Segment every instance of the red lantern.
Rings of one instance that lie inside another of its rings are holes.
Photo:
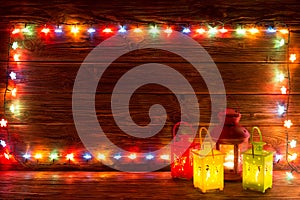
[[[216,126],[211,132],[211,134],[217,141],[216,145],[216,149],[220,151],[225,154],[224,169],[224,180],[241,180],[242,178],[241,174],[242,168],[242,159],[241,152],[242,152],[248,149],[248,139],[250,135],[248,131],[243,127],[239,123],[241,116],[240,112],[236,110],[231,108],[227,108],[224,112],[220,112],[218,116],[220,120],[224,120],[224,126],[220,125]],[[219,135],[219,138],[215,137]]]
[[[195,139],[191,138],[189,134],[182,134],[178,136],[177,136],[171,147],[171,174],[172,178],[179,178],[188,179],[188,180],[193,178],[193,156],[191,151],[196,148],[199,149],[199,141],[195,141]],[[182,124],[186,125],[190,127],[190,131],[194,132],[194,130],[191,125],[186,122],[181,121],[175,124],[172,131],[173,137],[173,139],[176,135],[176,131],[177,127],[178,126]],[[192,144],[187,148],[182,146],[182,144],[186,144],[188,142]]]

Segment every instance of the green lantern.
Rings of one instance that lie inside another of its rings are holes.
[[[265,144],[262,140],[262,135],[260,129],[257,127],[253,127],[251,134],[251,140],[252,148],[243,153],[242,152],[243,160],[243,188],[248,189],[260,191],[264,193],[267,188],[272,188],[273,163],[273,153],[262,149]],[[259,134],[261,140],[257,142],[253,142],[253,134],[256,129]]]
[[[208,139],[211,141],[207,142],[203,142],[201,150],[192,150],[193,156],[193,181],[194,187],[200,189],[204,194],[208,190],[216,189],[223,190],[224,186],[224,169],[223,165],[224,161],[224,154],[219,151],[213,149],[213,142],[207,129],[202,127],[199,132],[200,135],[202,130],[204,130],[207,132]]]

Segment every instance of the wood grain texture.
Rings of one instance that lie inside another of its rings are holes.
[[[120,23],[145,26],[154,22],[160,24],[174,24],[179,27],[190,24],[195,27],[202,23],[208,22],[220,26],[219,20],[231,27],[241,24],[253,24],[266,27],[274,23],[280,26],[287,25],[292,31],[290,35],[290,43],[279,48],[275,48],[276,40],[284,39],[288,41],[287,35],[261,33],[256,36],[239,37],[233,33],[215,37],[202,37],[191,35],[210,55],[218,68],[223,79],[226,92],[237,100],[242,114],[241,124],[250,130],[252,126],[260,126],[268,149],[283,154],[285,150],[285,130],[282,125],[284,118],[277,115],[277,104],[287,102],[287,96],[280,94],[281,84],[275,79],[279,72],[287,72],[288,45],[290,52],[299,53],[300,33],[300,4],[296,1],[254,1],[226,2],[219,0],[207,2],[193,0],[167,1],[102,1],[98,3],[91,1],[81,1],[56,0],[49,2],[32,1],[6,2],[0,5],[0,95],[4,95],[7,61],[7,47],[10,43],[8,33],[14,23],[19,22],[40,26],[46,24],[73,23],[85,23],[82,28],[86,28],[93,24],[97,28],[102,28],[106,25],[116,25]],[[18,75],[17,85],[18,95],[16,99],[7,94],[7,106],[5,112],[10,123],[9,128],[13,152],[19,156],[28,150],[48,153],[56,148],[63,154],[75,148],[79,156],[86,151],[77,133],[72,116],[72,94],[75,77],[84,59],[96,46],[109,37],[98,32],[92,38],[83,32],[76,37],[66,34],[59,37],[52,35],[45,39],[38,34],[16,39],[22,47],[21,62],[13,62],[12,53],[9,58],[10,70],[14,70]],[[151,84],[138,89],[132,97],[130,103],[131,116],[123,117],[123,123],[129,123],[131,119],[140,126],[147,125],[150,121],[148,112],[151,105],[158,103],[164,105],[168,115],[164,128],[156,135],[147,139],[137,139],[125,133],[116,126],[111,110],[111,92],[119,78],[126,72],[136,66],[151,62],[156,62],[171,67],[181,73],[191,84],[196,93],[200,108],[199,126],[210,126],[211,103],[208,89],[200,74],[188,63],[177,55],[155,49],[143,49],[123,55],[112,63],[101,79],[95,97],[97,118],[103,129],[114,143],[126,150],[135,145],[142,151],[157,149],[170,142],[172,126],[180,120],[180,108],[175,95],[166,88]],[[300,116],[300,91],[299,60],[289,65],[291,76],[291,91],[289,109],[289,116],[293,121],[294,125],[289,131],[291,138],[300,140],[299,132]],[[192,94],[184,93],[179,95],[182,103],[191,111],[197,109],[191,105]],[[18,103],[18,108],[15,114],[10,114],[9,107],[10,103]],[[282,161],[274,167],[284,168],[286,162]],[[155,124],[162,123],[161,116],[156,116]],[[228,106],[236,106],[234,102],[229,101]],[[105,61],[98,61],[89,65],[96,65]],[[4,114],[4,108],[0,107],[0,114]],[[5,130],[1,130],[1,136],[6,134]],[[0,98],[0,105],[3,105],[3,98]],[[125,50],[128,46],[120,44]],[[293,152],[300,152],[298,147]],[[39,161],[47,163],[48,159]],[[300,165],[299,160],[295,164]],[[108,51],[107,56],[111,56]]]

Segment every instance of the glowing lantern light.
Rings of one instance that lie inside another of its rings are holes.
[[[15,62],[20,61],[20,56],[22,55],[18,54],[14,54],[13,58],[14,56],[14,61],[17,61]]]
[[[164,154],[159,157],[163,160],[170,160],[170,156],[166,154]]]
[[[286,29],[280,29],[279,32],[283,34],[288,34],[290,32]]]
[[[16,97],[17,90],[18,89],[14,88],[13,89],[11,92],[13,97]]]
[[[0,140],[0,144],[2,147],[6,147],[6,142],[4,140]]]
[[[297,153],[292,153],[294,154],[288,155],[288,157],[289,161],[293,161],[297,159]]]
[[[278,163],[283,157],[283,155],[277,154],[275,156],[275,162]]]
[[[237,34],[240,35],[245,35],[246,33],[246,29],[241,28],[237,28],[236,31]]]
[[[12,34],[16,34],[21,32],[21,30],[17,28],[15,28],[12,32]]]
[[[283,39],[279,40],[275,40],[275,48],[277,48],[281,47],[285,45],[285,40]]]
[[[282,94],[287,94],[287,88],[284,86],[282,86],[281,89],[280,89]]]
[[[296,59],[296,54],[290,54],[289,60],[292,62],[294,62]]]
[[[12,47],[12,49],[16,50],[18,47],[18,42],[13,42]]]
[[[37,159],[37,160],[42,158],[42,154],[40,153],[36,153],[38,154],[35,154],[34,158]]]
[[[275,33],[276,31],[276,29],[272,27],[268,27],[267,32],[270,33]]]
[[[282,73],[281,72],[278,76],[278,81],[281,82],[285,79],[285,75]]]
[[[284,45],[285,44],[285,40],[283,39],[281,39],[279,44],[280,46],[280,47]]]
[[[164,31],[165,33],[170,34],[173,32],[172,28],[171,27],[167,27]]]
[[[193,183],[195,188],[199,188],[204,194],[208,190],[214,189],[218,189],[222,191],[224,187],[224,169],[223,165],[224,159],[224,154],[219,151],[213,149],[213,142],[207,129],[202,127],[199,132],[200,135],[202,130],[204,130],[207,132],[207,136],[210,142],[203,142],[201,150],[195,150],[197,149],[192,150],[193,156]]]
[[[112,157],[117,160],[118,160],[122,158],[123,157],[119,154],[117,154]]]
[[[25,27],[21,30],[24,34],[31,35],[33,34],[32,29],[32,27],[28,26]]]
[[[154,156],[152,154],[148,154],[148,156],[147,154],[145,158],[148,160],[150,160],[154,159]]]
[[[126,33],[127,31],[125,26],[120,26],[118,32],[121,33]]]
[[[72,26],[71,31],[71,33],[75,34],[79,33],[79,28],[76,26]]]
[[[285,120],[284,123],[284,127],[289,128],[293,125],[291,121],[292,120]]]
[[[135,153],[131,153],[128,157],[129,159],[133,160],[137,158],[137,157]]]
[[[59,26],[55,28],[54,32],[58,34],[63,32],[62,29],[63,28],[60,28]]]
[[[200,34],[204,34],[206,32],[204,28],[198,28],[200,29],[196,29],[196,33]]]
[[[97,157],[99,160],[105,160],[106,156],[103,154],[99,153]]]
[[[6,127],[7,125],[7,120],[3,119],[1,119],[0,124],[1,127]]]
[[[182,33],[183,33],[187,34],[191,32],[190,28],[186,27],[184,27],[182,31]]]
[[[11,72],[9,75],[12,80],[15,80],[16,78],[16,73],[15,72]]]
[[[40,31],[46,35],[50,32],[50,29],[46,27],[45,27]]]
[[[228,30],[223,27],[223,28],[218,31],[221,32],[223,34],[228,32]]]
[[[249,29],[248,31],[252,34],[260,33],[259,32],[259,30],[258,29],[253,27],[254,28]]]
[[[218,117],[221,123],[215,127],[211,132],[213,138],[217,141],[216,145],[216,149],[220,151],[225,154],[224,171],[224,179],[232,181],[238,181],[242,179],[241,173],[242,169],[242,164],[241,152],[248,149],[248,139],[250,135],[246,128],[242,127],[239,123],[241,116],[239,109],[230,108],[226,108],[226,110],[219,112]]]
[[[31,155],[27,153],[23,155],[23,158],[27,159],[26,160],[30,158],[31,156]]]
[[[256,190],[264,193],[267,188],[272,188],[273,165],[273,152],[268,152],[270,151],[263,150],[263,147],[266,143],[262,141],[262,135],[260,129],[257,127],[253,127],[251,134],[251,140],[252,148],[243,153],[242,152],[243,158],[243,187],[246,191],[246,189]],[[257,142],[253,142],[253,134],[256,129],[259,134],[261,140]]]
[[[29,33],[30,31],[28,27],[26,27],[22,29],[22,32],[25,33]]]
[[[297,141],[295,140],[291,140],[289,143],[291,148],[295,148],[297,144]]]
[[[293,172],[286,172],[287,178],[289,180],[293,179],[294,177],[292,173]]]
[[[280,116],[284,114],[286,109],[285,110],[285,106],[283,105],[278,105],[278,113]]]
[[[142,29],[138,27],[134,28],[133,32],[136,33],[141,33],[142,31]]]
[[[186,122],[179,122],[174,125],[172,132],[173,138],[175,138],[174,141],[171,146],[171,176],[174,178],[180,178],[191,179],[193,176],[193,156],[191,152],[191,150],[196,148],[198,149],[200,145],[194,141],[193,140],[191,145],[190,142],[191,144],[191,139],[194,139],[188,134],[176,134],[177,128],[177,127],[181,125],[181,124],[186,125],[190,128],[190,133],[194,133],[194,130],[191,125]],[[185,132],[184,131],[181,127],[181,132]],[[186,146],[186,144],[190,144],[190,145]]]
[[[96,32],[97,31],[93,28],[90,28],[86,31],[91,34]]]

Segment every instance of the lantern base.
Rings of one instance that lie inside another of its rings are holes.
[[[224,173],[224,180],[227,181],[242,181],[242,177],[241,174],[236,174]]]

